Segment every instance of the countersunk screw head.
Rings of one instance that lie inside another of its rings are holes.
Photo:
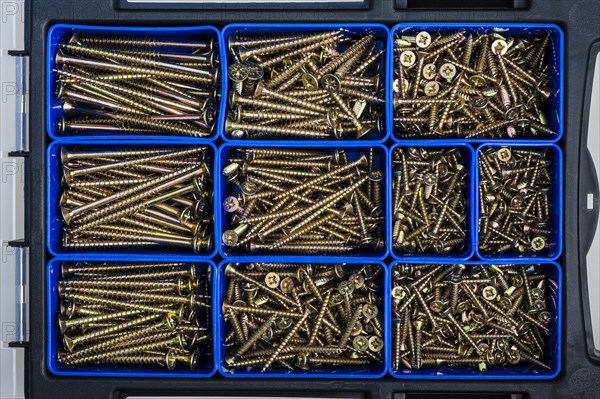
[[[348,280],[347,280],[340,282],[338,286],[338,291],[343,295],[352,295],[355,289],[355,286],[353,282]]]
[[[304,86],[306,90],[313,91],[317,90],[319,86],[319,83],[317,79],[314,75],[308,73],[304,73],[306,74],[303,74],[301,79]]]
[[[507,147],[503,147],[498,150],[496,154],[499,161],[500,161],[504,163],[508,162],[512,158],[512,154],[511,150]]]
[[[378,307],[370,303],[368,303],[363,306],[363,316],[367,319],[369,320],[374,318],[377,317],[378,313]]]
[[[406,296],[406,292],[404,288],[400,286],[397,286],[392,289],[392,298],[396,299],[397,300],[401,300],[405,298]]]
[[[538,314],[538,320],[544,324],[549,324],[552,320],[552,315],[547,311],[543,311]]]
[[[270,288],[274,289],[278,286],[280,282],[280,275],[274,272],[270,272],[266,274],[265,279],[265,285]]]
[[[413,51],[407,50],[408,51],[403,51],[400,56],[400,62],[402,66],[406,67],[410,67],[414,65],[417,61],[417,57],[415,53]]]
[[[431,80],[435,78],[437,72],[437,68],[435,64],[431,63],[424,65],[423,70],[423,77],[428,80]]]
[[[427,97],[433,97],[438,94],[440,90],[440,86],[438,82],[436,81],[430,81],[425,84],[424,91]]]
[[[228,69],[228,74],[230,79],[235,82],[241,82],[248,78],[249,72],[249,71],[246,65],[240,63],[236,63],[231,65]]]
[[[425,31],[420,31],[416,36],[415,41],[416,45],[420,48],[428,48],[432,41],[432,38],[429,32]]]
[[[226,197],[223,203],[224,210],[229,213],[236,212],[239,208],[239,202],[237,198],[233,196],[230,196]]]
[[[336,75],[332,74],[327,74],[321,78],[321,85],[324,90],[328,92],[332,92],[336,93],[339,92],[340,86],[340,80]]]
[[[492,286],[487,286],[482,289],[483,298],[488,301],[492,301],[496,299],[498,294],[496,287]]]
[[[453,79],[456,75],[457,71],[456,66],[450,63],[444,63],[440,68],[439,73],[442,78],[449,80]]]
[[[544,238],[539,236],[538,237],[534,237],[531,241],[531,248],[535,251],[540,251],[544,249],[546,245],[546,242]]]
[[[491,48],[493,54],[502,56],[505,55],[508,49],[508,45],[506,41],[502,39],[497,39],[492,43]]]
[[[357,335],[353,340],[353,348],[358,352],[365,352],[369,347],[369,341],[366,336],[361,335]]]

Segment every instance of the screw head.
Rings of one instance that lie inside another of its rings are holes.
[[[352,295],[355,289],[355,286],[353,282],[349,280],[341,281],[338,285],[338,291],[343,295]]]
[[[406,296],[406,290],[401,286],[397,286],[392,289],[392,298],[396,299],[397,300],[401,300],[405,298]]]
[[[233,246],[237,244],[239,237],[237,233],[233,230],[228,230],[222,233],[222,241],[225,245],[229,246]]]
[[[425,84],[424,91],[426,95],[426,96],[431,97],[435,96],[439,93],[440,89],[440,84],[436,81],[430,81]]]
[[[498,159],[502,162],[505,163],[509,161],[512,157],[512,153],[510,149],[506,147],[503,147],[498,150],[496,154]]]
[[[279,284],[281,279],[280,278],[279,274],[278,274],[274,272],[270,272],[266,274],[264,281],[266,286],[272,289],[276,289]]]
[[[306,74],[303,74],[301,80],[306,90],[312,91],[316,91],[319,87],[319,83],[317,79],[314,75],[308,73],[304,73]]]
[[[423,66],[423,73],[422,71],[423,77],[427,80],[431,80],[435,78],[437,72],[437,68],[435,64],[431,63],[430,63]]]
[[[369,347],[369,341],[366,336],[361,335],[357,335],[353,340],[353,349],[357,351],[358,352],[365,352]]]
[[[415,41],[416,45],[420,48],[427,48],[431,44],[432,40],[430,33],[425,31],[420,31],[416,36]]]
[[[544,249],[546,245],[546,242],[544,238],[539,236],[535,237],[531,240],[531,247],[533,251],[540,251]]]
[[[508,45],[506,41],[502,39],[497,39],[492,43],[491,48],[493,54],[502,56],[505,55],[508,49]]]
[[[249,71],[246,65],[240,63],[236,63],[231,65],[228,69],[228,75],[230,79],[234,82],[241,82],[247,79],[248,77]]]
[[[370,303],[368,303],[363,306],[362,312],[364,317],[368,320],[370,320],[374,318],[378,315],[378,307]]]
[[[449,80],[453,79],[456,75],[457,71],[456,66],[450,63],[444,63],[440,68],[439,73],[442,78]]]
[[[482,289],[483,298],[488,301],[492,301],[496,299],[498,294],[496,287],[492,286],[487,286]]]
[[[410,67],[416,64],[417,58],[416,54],[412,51],[408,50],[403,52],[402,52],[400,56],[400,62],[402,66],[406,67]]]
[[[330,74],[326,74],[328,75],[323,76],[321,80],[321,86],[325,91],[335,93],[339,92],[340,87],[341,85],[340,80],[336,75]]]
[[[239,202],[237,198],[233,196],[229,196],[227,197],[226,197],[223,203],[223,207],[226,212],[231,213],[237,211],[239,208]]]

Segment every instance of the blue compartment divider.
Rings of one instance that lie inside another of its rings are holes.
[[[219,315],[219,309],[217,305],[217,273],[216,266],[212,260],[205,258],[191,259],[172,255],[168,258],[143,255],[128,256],[115,254],[110,258],[100,258],[87,254],[83,254],[79,256],[61,256],[48,261],[46,275],[46,339],[47,355],[46,362],[49,370],[52,374],[60,376],[95,377],[119,377],[136,378],[141,377],[164,378],[210,378],[217,372],[215,361],[215,345],[217,338],[214,331]],[[119,262],[184,262],[198,264],[201,271],[206,272],[209,276],[212,295],[211,302],[211,322],[213,327],[212,348],[212,355],[203,355],[200,360],[197,369],[192,371],[184,367],[180,367],[172,371],[158,367],[126,365],[119,366],[101,365],[93,365],[71,368],[60,365],[57,358],[59,349],[62,348],[62,340],[57,321],[59,313],[59,306],[58,281],[60,277],[60,265],[63,261],[70,262],[80,261]]]
[[[453,22],[404,22],[396,25],[391,29],[390,43],[393,43],[395,34],[410,34],[425,30],[431,32],[449,33],[462,30],[468,33],[489,33],[493,32],[509,36],[533,37],[551,31],[552,46],[558,51],[552,54],[553,63],[550,64],[552,79],[551,85],[556,95],[552,95],[545,103],[546,107],[545,111],[551,127],[558,134],[553,137],[546,136],[538,138],[518,138],[511,141],[522,143],[537,143],[541,142],[552,143],[558,142],[562,137],[564,129],[564,60],[565,56],[564,43],[564,34],[561,28],[556,24],[540,23],[479,23]],[[392,89],[394,78],[393,61],[393,48],[389,53],[391,67],[388,69],[387,84],[391,97],[387,103],[389,107],[387,111],[392,120],[390,137],[397,142],[402,142],[406,140],[396,136],[393,124],[393,93]],[[476,143],[493,142],[503,139],[483,138],[473,138],[469,139],[459,138],[452,138],[453,142],[467,142]]]
[[[186,141],[154,140],[140,140],[136,141],[126,140],[103,140],[71,142],[54,142],[48,147],[46,154],[46,245],[49,252],[55,256],[66,254],[75,254],[80,257],[81,253],[100,258],[107,257],[114,257],[116,252],[126,256],[154,254],[158,256],[162,255],[166,258],[173,256],[186,257],[193,259],[200,257],[211,257],[215,255],[221,239],[214,232],[214,228],[218,223],[219,213],[214,211],[215,204],[213,199],[213,210],[214,216],[213,225],[213,247],[205,254],[194,254],[191,249],[174,247],[170,248],[154,249],[147,248],[141,249],[130,249],[98,251],[79,251],[62,248],[62,239],[63,219],[60,208],[60,198],[62,191],[61,184],[62,172],[61,168],[60,151],[62,146],[75,146],[93,150],[114,148],[121,149],[128,147],[179,146],[204,146],[208,148],[209,153],[212,158],[213,188],[218,178],[214,173],[217,169],[217,151],[215,145],[207,141],[202,143],[192,139]]]
[[[474,208],[477,206],[477,198],[475,192],[476,183],[475,182],[476,168],[477,164],[474,150],[471,145],[463,143],[445,140],[411,140],[393,145],[389,150],[387,169],[388,203],[386,210],[386,220],[390,233],[387,243],[389,252],[394,258],[399,260],[410,259],[417,259],[434,263],[450,260],[468,260],[473,257],[475,250],[476,221]],[[465,247],[460,253],[439,254],[433,253],[401,253],[393,248],[391,231],[393,230],[393,167],[392,169],[394,151],[399,148],[408,148],[410,147],[424,147],[431,150],[438,148],[443,149],[458,148],[463,156],[464,165],[467,169],[468,176],[466,180],[467,186],[466,198],[467,202],[467,233]]]
[[[55,56],[63,39],[68,35],[76,32],[89,34],[138,36],[150,37],[158,39],[191,40],[210,36],[219,47],[219,66],[224,62],[222,57],[223,47],[220,41],[220,33],[218,29],[212,26],[164,27],[140,27],[102,26],[67,24],[56,24],[49,29],[47,37],[46,52],[46,128],[49,135],[52,139],[61,141],[104,140],[108,138],[122,140],[134,139],[139,140],[159,140],[167,138],[174,141],[212,141],[218,137],[218,129],[211,137],[200,137],[196,138],[184,136],[163,134],[152,134],[142,135],[138,134],[90,133],[83,134],[63,135],[57,129],[58,123],[63,114],[62,108],[55,95],[55,82],[57,78],[56,74],[51,70],[55,68]],[[220,88],[221,94],[225,93],[225,80],[221,74],[221,82],[216,85]],[[221,95],[218,106],[221,111],[226,97]],[[219,120],[222,115],[222,110],[218,116]],[[221,69],[217,68],[220,74]]]
[[[351,35],[363,35],[367,33],[372,33],[376,36],[377,50],[385,50],[384,58],[380,65],[380,76],[384,78],[385,102],[389,105],[393,100],[393,93],[391,89],[391,85],[386,82],[391,70],[390,54],[393,54],[393,44],[388,27],[382,24],[370,23],[337,23],[327,24],[317,23],[313,24],[269,23],[257,23],[253,24],[228,24],[221,31],[221,62],[223,86],[223,99],[221,106],[218,129],[224,141],[228,143],[241,143],[247,141],[254,143],[260,142],[267,143],[278,143],[282,140],[250,140],[246,139],[240,140],[229,138],[225,133],[224,129],[229,107],[229,96],[228,67],[233,62],[232,57],[227,49],[229,37],[238,34],[254,34],[261,35],[281,33],[299,33],[343,29]],[[312,142],[325,143],[330,142],[344,145],[349,142],[358,142],[362,143],[373,142],[383,143],[392,132],[393,124],[393,116],[386,105],[384,111],[385,131],[378,134],[372,132],[366,135],[364,139],[356,140],[305,140],[304,142]],[[283,140],[291,144],[295,140]]]
[[[370,147],[374,147],[374,163],[377,168],[387,175],[387,163],[388,149],[381,144],[369,143],[360,141],[348,142],[313,142],[309,143],[300,141],[288,141],[273,143],[262,141],[247,141],[231,142],[219,146],[218,163],[215,175],[215,205],[216,241],[220,255],[224,257],[252,257],[252,259],[258,259],[262,262],[281,262],[282,257],[288,260],[293,259],[297,261],[312,262],[332,257],[340,257],[340,254],[327,255],[270,254],[252,254],[226,247],[222,242],[221,237],[224,231],[230,229],[229,217],[222,207],[224,198],[234,193],[234,185],[226,182],[222,172],[229,153],[238,148],[279,148],[302,149],[344,149],[351,160],[362,151],[366,156]],[[352,252],[344,254],[346,259],[360,259],[364,262],[371,260],[383,260],[388,254],[388,245],[386,244],[382,250],[375,252],[370,251],[358,252]],[[382,191],[382,204],[387,207],[390,187],[386,187],[386,191]],[[384,239],[389,242],[391,232],[389,224],[385,222],[385,232]],[[384,176],[384,183],[388,178]]]
[[[524,144],[520,143],[516,144],[512,141],[503,141],[480,145],[476,150],[476,171],[475,175],[476,179],[475,186],[476,193],[475,198],[477,202],[475,209],[475,220],[476,232],[475,237],[476,241],[476,254],[480,259],[498,262],[512,262],[519,259],[524,259],[534,262],[553,261],[558,259],[562,253],[563,243],[563,215],[564,211],[563,202],[563,157],[562,150],[555,144],[530,143]],[[503,147],[538,150],[547,148],[550,159],[552,163],[551,200],[550,206],[551,210],[550,223],[552,233],[549,240],[550,248],[538,255],[534,254],[529,254],[507,253],[495,255],[496,254],[486,254],[479,249],[479,242],[478,225],[480,210],[479,203],[480,177],[478,165],[480,151],[488,147],[498,148]]]
[[[388,369],[391,376],[398,379],[459,380],[542,380],[553,379],[560,373],[561,367],[562,339],[562,268],[555,262],[520,260],[510,262],[492,261],[494,262],[485,261],[453,262],[447,261],[435,262],[440,265],[449,266],[459,263],[465,265],[469,268],[480,265],[485,267],[510,263],[517,265],[529,264],[534,265],[541,265],[543,272],[557,283],[557,299],[555,303],[548,301],[548,311],[554,316],[550,326],[550,332],[544,350],[544,356],[542,360],[550,366],[550,371],[535,365],[525,363],[516,365],[498,366],[488,366],[487,372],[480,372],[476,367],[457,367],[451,368],[447,366],[439,367],[425,366],[417,370],[413,370],[404,368],[397,371],[392,370],[393,348],[393,314],[391,292],[391,280],[393,275],[392,271],[394,266],[398,264],[429,264],[430,262],[419,260],[402,260],[391,263],[389,272],[390,280],[390,295],[386,296],[390,313],[389,327],[388,334],[390,343],[387,347],[390,352],[386,356],[389,361]]]
[[[272,371],[264,373],[257,371],[236,370],[232,373],[224,363],[226,353],[225,340],[227,333],[221,307],[226,293],[227,278],[223,272],[228,263],[241,263],[266,262],[261,259],[251,258],[229,258],[218,265],[217,280],[215,291],[219,295],[215,306],[218,310],[215,327],[217,331],[215,341],[215,360],[217,368],[220,374],[228,378],[303,378],[310,379],[321,378],[344,379],[376,379],[381,378],[386,374],[388,365],[392,361],[389,359],[391,340],[390,327],[391,302],[387,299],[390,295],[390,284],[389,271],[385,264],[380,261],[369,261],[352,258],[321,258],[311,261],[286,259],[277,263],[301,263],[329,264],[333,267],[336,263],[344,263],[359,266],[363,264],[369,264],[381,266],[383,273],[379,274],[380,288],[379,293],[382,297],[384,332],[384,343],[383,364],[369,366],[370,370],[360,370],[356,367],[333,366],[304,371],[297,370],[291,371]]]

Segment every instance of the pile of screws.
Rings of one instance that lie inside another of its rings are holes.
[[[492,254],[505,253],[537,253],[548,250],[552,244],[548,241],[552,233],[550,222],[552,163],[547,154],[547,149],[538,150],[534,149],[499,147],[488,147],[480,151],[479,158],[480,188],[479,195],[480,208],[479,227],[479,248],[482,253]]]
[[[379,294],[382,287],[382,268],[377,265],[348,265],[274,264],[253,263],[245,265],[229,264],[225,269],[225,275],[229,277],[226,294],[222,307],[223,315],[230,329],[223,338],[227,351],[225,361],[228,368],[232,370],[243,368],[247,370],[264,372],[273,370],[300,371],[351,367],[367,369],[370,365],[381,364],[384,343],[382,324],[382,299]]]
[[[422,31],[415,34],[395,36],[394,125],[397,129],[397,135],[404,138],[422,138],[443,137],[482,138],[552,136],[557,135],[549,125],[546,115],[549,97],[559,94],[551,88],[551,79],[546,55],[549,47],[554,51],[550,32],[542,36],[529,38],[503,36],[499,33],[483,34],[467,34],[463,31],[446,34],[438,34]]]
[[[225,131],[233,139],[356,139],[364,137],[369,133],[383,135],[384,109],[384,83],[380,76],[385,59],[383,50],[376,50],[379,46],[373,33],[357,37],[341,30],[290,35],[234,36],[229,39],[229,50],[234,60],[227,73],[232,87],[230,101],[232,109],[226,122]]]
[[[211,353],[210,314],[210,293],[208,276],[196,264],[170,263],[101,263],[79,262],[75,264],[61,263],[61,278],[58,282],[61,313],[58,320],[64,351],[59,352],[58,361],[61,366],[76,367],[95,364],[108,365],[129,365],[160,366],[173,370],[179,363],[195,370],[203,356]]]
[[[149,147],[112,150],[76,150],[62,147],[61,154],[63,177],[62,182],[64,189],[60,201],[61,212],[66,226],[63,233],[63,247],[84,250],[127,248],[181,247],[190,249],[197,253],[205,252],[212,248],[212,183],[210,157],[206,147],[197,146],[168,148]]]
[[[460,252],[468,241],[467,232],[467,169],[459,148],[443,149],[410,148],[397,148],[393,153],[392,165],[394,173],[393,188],[393,224],[392,241],[394,249],[402,252],[439,253],[451,253]]]
[[[385,243],[383,206],[384,194],[383,172],[375,168],[374,149],[370,149],[368,158],[360,152],[355,161],[349,161],[345,150],[264,149],[254,148],[231,150],[223,173],[227,180],[235,185],[235,194],[224,198],[223,207],[230,214],[229,221],[231,228],[223,233],[222,240],[225,245],[240,251],[269,253],[276,252],[307,254],[336,254],[362,250],[381,251]]]
[[[58,75],[56,90],[65,117],[60,121],[58,129],[61,134],[82,134],[99,133],[122,134],[161,134],[206,137],[213,135],[215,131],[220,92],[218,68],[219,58],[214,37],[200,37],[196,40],[170,41],[141,37],[101,36],[75,33],[61,44],[56,55],[56,67],[53,71]]]
[[[558,283],[542,273],[543,267],[536,265],[509,265],[473,266],[468,268],[464,265],[417,265],[403,264],[394,266],[392,270],[393,286],[391,294],[393,305],[393,370],[405,369],[418,369],[425,366],[440,367],[477,367],[482,373],[490,366],[508,366],[523,363],[529,363],[545,369],[551,368],[543,361],[545,342],[554,318],[547,309],[549,302],[552,309],[557,309]]]

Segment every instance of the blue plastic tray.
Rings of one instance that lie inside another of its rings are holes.
[[[101,377],[124,377],[133,378],[142,377],[165,378],[208,378],[216,374],[216,367],[214,359],[216,337],[213,334],[212,347],[212,354],[202,356],[196,370],[192,371],[184,367],[180,367],[172,371],[158,367],[134,366],[125,365],[123,366],[93,365],[71,368],[63,366],[58,363],[57,354],[58,350],[62,350],[62,339],[57,322],[60,308],[59,304],[58,283],[60,276],[60,262],[89,261],[142,262],[160,262],[168,259],[149,256],[136,256],[128,258],[119,254],[110,259],[99,259],[92,256],[81,255],[75,259],[71,257],[61,257],[52,259],[47,265],[46,276],[46,283],[47,303],[46,336],[47,356],[46,363],[51,373],[62,376]],[[217,289],[216,266],[212,261],[206,258],[192,261],[188,258],[170,256],[167,261],[174,262],[181,262],[196,263],[201,271],[208,274],[212,292],[211,313],[213,328],[219,316],[219,309],[217,305]]]
[[[393,355],[392,351],[393,343],[393,323],[390,319],[388,334],[389,338],[388,352],[388,370],[393,377],[400,379],[455,379],[459,380],[463,379],[495,380],[550,379],[555,378],[561,370],[562,300],[562,269],[556,262],[519,261],[510,262],[514,264],[525,264],[542,265],[542,271],[557,283],[556,302],[548,301],[548,311],[555,316],[549,327],[550,331],[544,350],[544,356],[542,360],[550,366],[550,371],[535,365],[523,364],[500,366],[488,366],[487,372],[481,372],[477,369],[472,367],[434,367],[426,366],[416,370],[402,368],[395,372],[392,368]],[[495,262],[459,262],[469,267],[480,265],[487,266],[503,264],[503,262],[493,261]],[[393,267],[398,264],[429,264],[430,262],[411,260],[407,261],[397,261],[390,265],[390,276]],[[391,295],[387,295],[388,306],[392,315],[392,300]],[[458,262],[441,261],[436,263],[449,266]],[[389,285],[391,290],[391,276]],[[551,295],[549,286],[548,295]]]
[[[545,110],[550,126],[558,135],[552,137],[546,136],[538,138],[519,138],[512,141],[527,142],[557,142],[562,137],[564,126],[564,60],[565,56],[564,45],[564,33],[558,25],[552,24],[522,23],[480,23],[446,22],[427,23],[423,22],[413,22],[411,23],[399,23],[392,28],[390,40],[393,44],[395,34],[408,34],[426,30],[430,32],[448,32],[463,31],[467,33],[485,33],[496,32],[503,35],[509,35],[523,37],[533,37],[541,35],[549,31],[551,32],[551,44],[548,48],[547,60],[554,60],[550,65],[551,86],[556,95],[552,95],[546,102]],[[389,67],[387,76],[388,92],[392,93],[388,105],[388,115],[391,115],[391,138],[399,143],[405,140],[396,136],[393,124],[393,96],[392,89],[394,77],[392,67]],[[491,142],[501,139],[480,138],[467,139],[457,138],[451,141],[480,142]],[[389,51],[391,55],[390,65],[393,66],[393,51]]]
[[[387,268],[381,261],[365,261],[349,258],[320,258],[308,263],[329,264],[334,265],[338,263],[360,266],[364,264],[371,264],[378,265],[384,270],[378,277],[380,289],[378,293],[383,296],[384,315],[383,319],[384,327],[384,363],[380,365],[364,366],[367,368],[351,367],[321,367],[306,371],[295,370],[291,371],[273,371],[262,373],[256,370],[250,371],[243,369],[229,370],[224,362],[226,351],[224,339],[227,335],[224,319],[221,314],[217,317],[215,347],[215,361],[220,374],[229,378],[303,378],[368,379],[381,378],[386,374],[389,354],[390,340],[390,320],[391,311],[389,307],[391,303],[387,299],[390,295],[390,280]],[[228,263],[250,263],[263,260],[243,258],[233,258],[221,262],[218,267],[216,290],[218,299],[216,306],[221,313],[221,306],[226,293],[227,278],[223,272]]]
[[[215,209],[216,237],[215,241],[220,253],[223,257],[236,256],[242,257],[247,256],[266,262],[278,262],[283,258],[293,257],[308,262],[314,262],[318,259],[323,259],[327,257],[339,257],[339,254],[327,255],[271,254],[251,254],[242,249],[231,248],[223,245],[221,239],[223,232],[231,228],[230,217],[224,210],[222,204],[224,198],[234,194],[234,185],[225,181],[222,171],[227,161],[227,157],[230,152],[238,148],[293,148],[300,149],[308,147],[308,143],[295,141],[273,143],[269,144],[263,141],[245,141],[237,143],[226,143],[220,147],[218,157],[218,168],[215,174]],[[366,156],[370,147],[374,147],[374,159],[375,167],[387,174],[386,166],[388,151],[382,144],[370,144],[363,142],[356,141],[343,143],[337,142],[311,142],[310,149],[344,149],[351,161],[362,151]],[[381,251],[350,252],[344,255],[349,259],[354,258],[365,261],[370,260],[384,259],[388,253],[388,246],[384,245]],[[382,189],[382,204],[387,208],[389,185],[384,193]],[[386,224],[384,237],[387,242],[391,233],[390,227]]]
[[[198,138],[175,135],[167,135],[149,134],[145,135],[125,134],[109,134],[105,132],[67,135],[61,134],[58,130],[58,123],[63,114],[60,102],[57,101],[54,91],[57,76],[52,70],[55,66],[55,56],[60,44],[66,36],[75,32],[105,35],[119,35],[151,37],[158,39],[188,40],[197,39],[201,37],[212,37],[218,44],[220,53],[223,47],[219,41],[221,33],[213,26],[165,27],[135,27],[79,25],[69,24],[58,24],[51,27],[48,32],[46,48],[47,57],[46,62],[46,103],[47,110],[46,115],[46,126],[49,136],[55,140],[68,141],[75,141],[83,139],[100,140],[108,138],[117,139],[137,139],[141,140],[154,139],[163,139],[168,136],[169,140],[186,141],[192,140],[201,141],[214,140],[218,135],[218,131],[209,137]],[[221,77],[220,92],[225,94],[225,86],[226,80]],[[219,109],[224,108],[219,103]],[[224,99],[221,95],[221,104]]]
[[[512,261],[518,259],[527,259],[538,262],[543,261],[550,261],[558,259],[562,252],[563,244],[563,215],[564,211],[563,204],[563,157],[561,149],[556,145],[550,145],[538,143],[520,144],[516,144],[513,142],[504,141],[491,144],[482,144],[477,148],[475,165],[479,164],[479,155],[481,150],[488,147],[498,148],[503,146],[515,148],[532,149],[540,149],[547,148],[548,154],[552,163],[551,202],[550,206],[551,210],[550,223],[552,233],[548,242],[550,245],[548,249],[535,254],[506,253],[497,255],[483,253],[479,248],[479,233],[475,234],[476,242],[476,254],[482,259],[489,259],[495,262],[504,261]],[[480,176],[478,166],[476,166],[475,198],[477,202],[477,206],[475,206],[475,226],[478,226],[479,215],[480,211],[479,202],[479,186]]]
[[[444,141],[440,140],[424,140],[420,141],[412,140],[393,145],[389,151],[387,170],[388,202],[389,205],[386,210],[386,222],[390,230],[390,235],[387,242],[390,253],[393,257],[400,260],[409,259],[418,259],[435,263],[450,259],[463,260],[468,260],[474,255],[475,251],[476,219],[474,216],[475,208],[477,205],[475,190],[476,185],[475,180],[477,162],[473,148],[468,144]],[[402,253],[393,248],[391,233],[393,229],[393,172],[392,167],[394,151],[398,148],[407,148],[409,147],[426,147],[430,149],[441,148],[459,148],[463,157],[463,163],[467,170],[467,179],[466,177],[467,189],[466,195],[467,203],[467,233],[465,247],[461,252],[457,253],[440,254],[432,253]]]
[[[385,25],[372,23],[357,24],[353,23],[339,24],[296,24],[274,23],[272,24],[231,24],[224,27],[221,33],[221,52],[223,85],[224,101],[221,102],[221,106],[218,130],[225,141],[237,143],[247,141],[255,143],[259,140],[242,140],[230,139],[224,132],[225,121],[227,117],[229,92],[228,85],[228,67],[233,62],[232,57],[228,50],[229,37],[238,34],[251,34],[260,35],[282,33],[310,32],[342,29],[353,36],[373,33],[376,39],[376,51],[385,50],[385,56],[380,65],[380,74],[384,79],[388,77],[391,69],[390,54],[393,54],[392,42],[389,29]],[[378,133],[371,132],[359,140],[318,140],[319,143],[326,142],[342,143],[359,141],[363,142],[367,141],[384,142],[388,137],[393,126],[392,115],[385,106],[385,131]],[[393,94],[387,81],[384,88],[386,104],[393,102]],[[267,142],[277,143],[281,140],[268,140]]]
[[[114,256],[116,252],[126,256],[149,254],[175,255],[182,257],[188,256],[194,258],[205,256],[210,257],[214,256],[218,244],[213,240],[213,248],[205,254],[194,254],[190,249],[173,247],[169,249],[132,249],[93,251],[76,251],[63,248],[62,241],[63,218],[61,214],[60,207],[62,169],[60,157],[61,146],[75,146],[86,149],[95,150],[118,147],[120,150],[126,147],[161,146],[187,146],[191,145],[206,146],[212,159],[213,171],[217,170],[216,146],[210,142],[201,143],[192,139],[186,141],[147,140],[141,141],[119,141],[97,140],[86,144],[82,142],[53,142],[48,148],[46,154],[46,232],[46,244],[49,251],[52,255],[70,254],[85,254],[101,257]],[[219,218],[219,212],[214,217]],[[215,218],[213,224],[218,223]],[[212,238],[216,238],[214,233]],[[213,182],[215,177],[213,173]]]

